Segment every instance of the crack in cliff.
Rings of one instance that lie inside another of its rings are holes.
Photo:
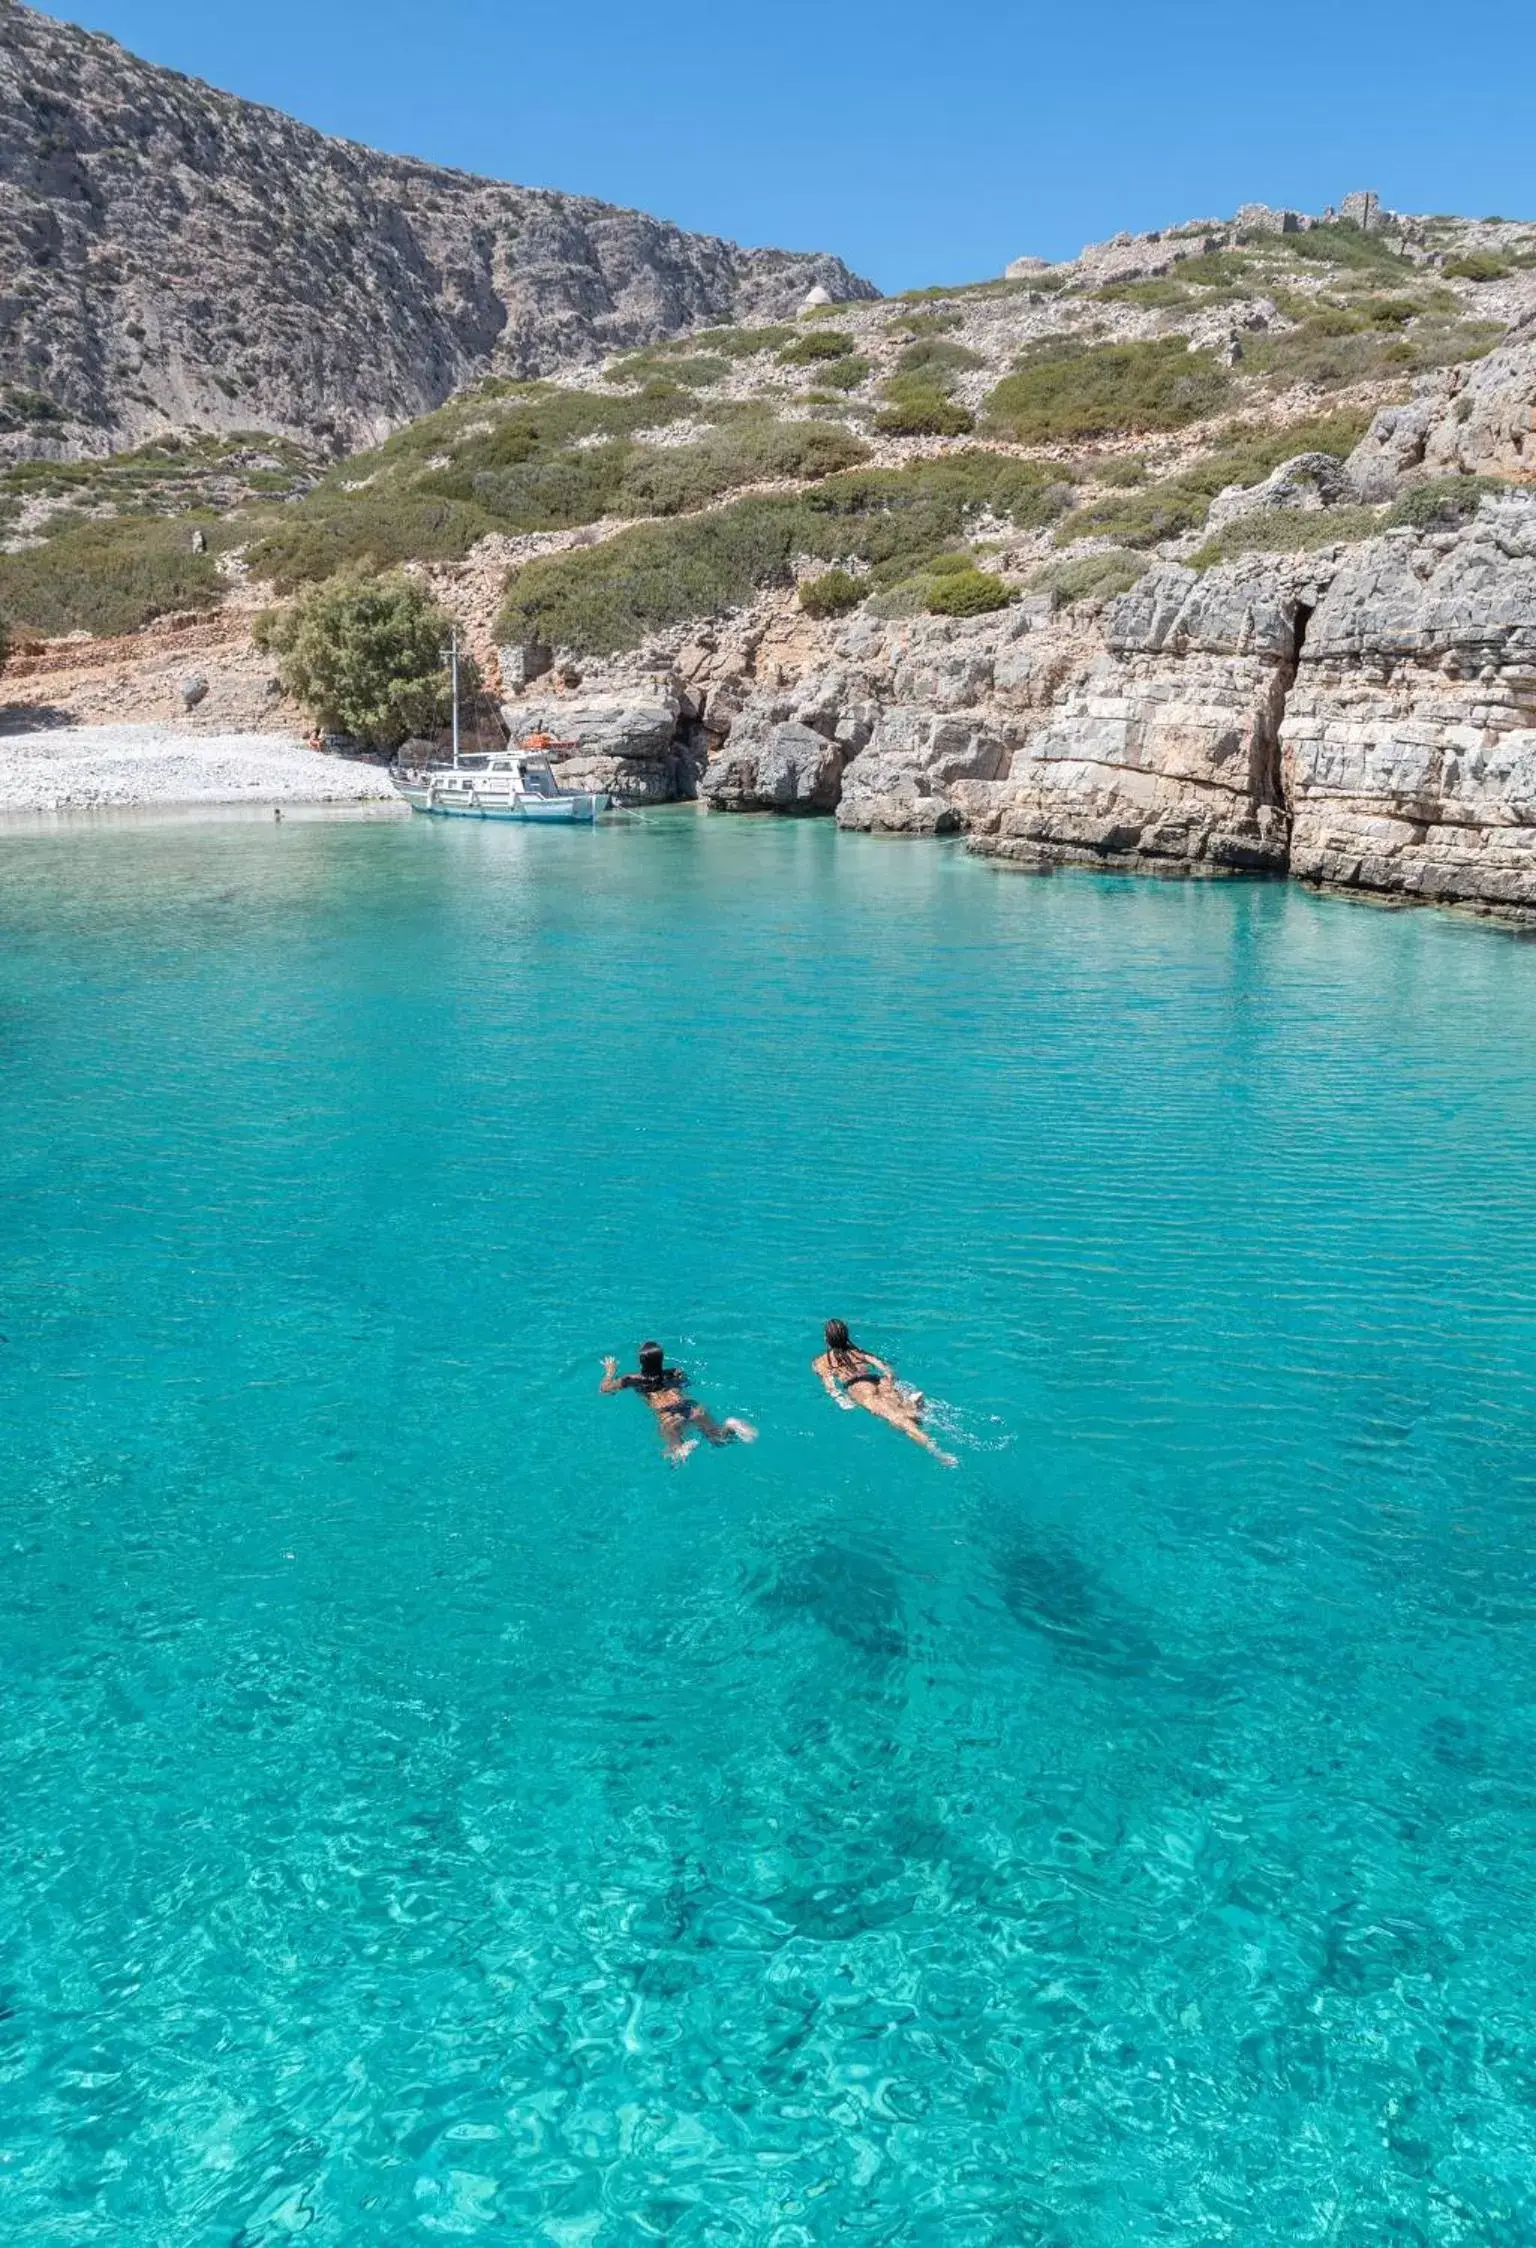
[[[1266,760],[1261,782],[1264,800],[1282,812],[1286,826],[1286,868],[1288,874],[1293,815],[1293,806],[1286,782],[1281,736],[1290,696],[1298,678],[1307,632],[1317,604],[1298,601],[1295,608],[1289,652],[1280,669],[1278,694],[1269,738],[1266,744]]]

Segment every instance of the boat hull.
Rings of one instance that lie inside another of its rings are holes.
[[[527,797],[501,798],[469,797],[463,800],[446,801],[433,790],[402,788],[399,792],[413,810],[434,817],[535,824],[593,824],[600,813],[608,809],[610,798],[603,792],[580,792],[554,799]]]

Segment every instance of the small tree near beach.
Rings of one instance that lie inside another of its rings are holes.
[[[451,690],[445,657],[452,622],[425,588],[401,574],[371,579],[344,577],[324,582],[285,608],[266,611],[256,620],[255,637],[259,648],[277,655],[283,688],[313,713],[319,724],[380,748],[395,749],[409,736],[434,733],[450,716]],[[473,695],[479,676],[470,659],[460,658],[461,695]]]

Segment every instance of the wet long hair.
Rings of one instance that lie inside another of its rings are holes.
[[[834,1318],[826,1321],[824,1335],[829,1354],[835,1358],[843,1358],[857,1354],[857,1346],[853,1344],[846,1324],[843,1320]]]
[[[684,1377],[680,1370],[667,1366],[663,1347],[656,1341],[647,1341],[640,1344],[638,1356],[640,1383],[649,1390],[682,1385]]]

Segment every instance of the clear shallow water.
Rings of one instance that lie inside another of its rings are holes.
[[[373,2248],[417,2241],[1124,2248],[1135,2242],[1536,2242],[1536,1469],[1536,951],[1488,929],[1325,903],[1279,887],[1016,880],[935,848],[671,815],[588,837],[394,827],[175,830],[0,841],[0,2231],[51,2248]],[[599,1356],[654,1331],[675,1345],[706,1401],[760,1421],[760,1444],[667,1469],[639,1403],[595,1395]],[[806,1365],[834,1310],[946,1403],[958,1473],[822,1399]]]

